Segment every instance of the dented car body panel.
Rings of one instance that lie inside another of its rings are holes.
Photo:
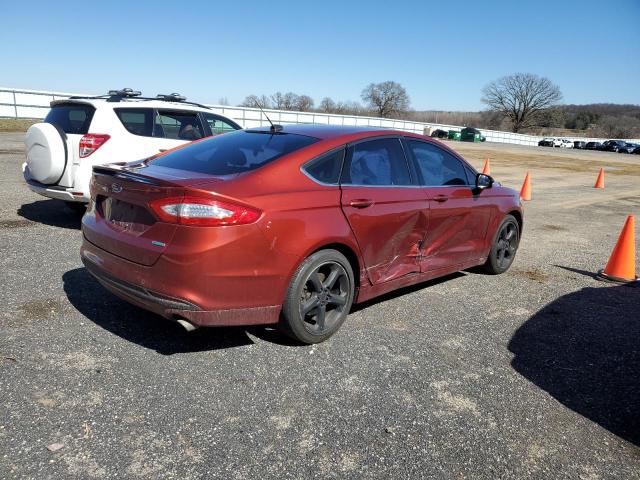
[[[199,174],[172,169],[151,160],[147,164],[94,173],[92,201],[82,223],[84,238],[80,256],[90,272],[109,290],[130,302],[168,318],[185,318],[197,325],[243,325],[276,323],[292,276],[307,256],[323,248],[337,249],[350,260],[356,281],[356,304],[392,290],[485,263],[495,231],[506,214],[513,213],[522,223],[522,209],[517,193],[496,183],[491,188],[476,190],[469,182],[476,171],[451,149],[427,137],[397,131],[367,128],[290,125],[277,134],[314,137],[312,143],[252,170],[231,175]],[[166,225],[147,204],[168,192],[191,197],[213,198],[255,210],[260,216],[250,224],[221,226]],[[466,175],[465,185],[427,186],[408,147],[407,139],[427,145],[451,163],[454,157]],[[336,156],[338,177],[329,179],[329,175],[310,168],[317,160],[344,148],[346,155]],[[379,142],[358,165],[348,148],[372,140]],[[387,147],[403,170],[399,177],[387,164]],[[105,205],[131,205],[116,212],[116,218],[109,218]],[[200,142],[219,142],[227,135],[246,135],[252,132],[234,132]],[[344,170],[351,159],[352,177],[347,183]],[[401,184],[380,185],[366,184],[377,179]],[[150,225],[138,226],[141,217]],[[183,154],[196,151],[186,146]],[[235,160],[243,169],[248,164]]]

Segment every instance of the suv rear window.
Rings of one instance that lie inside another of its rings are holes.
[[[87,134],[91,121],[94,114],[95,110],[92,106],[83,104],[61,104],[53,106],[45,118],[43,122],[54,124],[61,128],[66,134]]]
[[[293,134],[284,133],[272,134],[265,132],[247,131],[239,130],[198,142],[165,155],[153,160],[153,164],[165,167],[213,175],[225,175],[236,174],[254,170],[281,157],[317,142],[317,138]]]

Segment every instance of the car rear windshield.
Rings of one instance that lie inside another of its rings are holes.
[[[213,175],[226,175],[242,173],[256,169],[283,156],[291,153],[317,142],[317,138],[293,134],[283,133],[271,134],[267,132],[245,131],[235,131],[195,143],[153,160],[153,164],[165,167]]]
[[[87,134],[95,110],[92,106],[84,104],[61,104],[59,105],[54,105],[44,120],[44,122],[54,124],[61,128],[66,134]]]

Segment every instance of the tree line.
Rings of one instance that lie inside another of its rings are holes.
[[[563,98],[560,88],[549,79],[530,73],[515,73],[490,82],[482,90],[481,101],[488,107],[482,112],[451,112],[417,111],[411,109],[410,97],[402,85],[394,81],[371,83],[363,89],[360,96],[362,101],[337,101],[329,97],[323,98],[317,106],[309,95],[277,92],[271,95],[248,95],[240,106],[257,108],[299,111],[313,111],[326,113],[373,116],[404,119],[429,123],[438,123],[501,130],[510,130],[517,133],[542,133],[559,129],[583,131],[584,135],[617,138],[640,137],[640,106],[604,104],[582,105],[560,105]]]
[[[314,108],[314,101],[310,96],[302,94],[277,92],[271,95],[257,95],[253,94],[246,97],[240,106],[256,108],[298,111],[317,111],[327,113],[358,115],[376,115],[381,117],[402,116],[410,110],[410,99],[405,89],[399,83],[391,81],[376,83],[371,83],[361,91],[362,104],[356,101],[336,101],[329,97],[322,98],[318,108]]]

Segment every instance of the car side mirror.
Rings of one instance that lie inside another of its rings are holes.
[[[475,186],[475,191],[479,191],[483,190],[487,188],[491,188],[494,182],[493,178],[485,174],[479,173],[476,175]]]

